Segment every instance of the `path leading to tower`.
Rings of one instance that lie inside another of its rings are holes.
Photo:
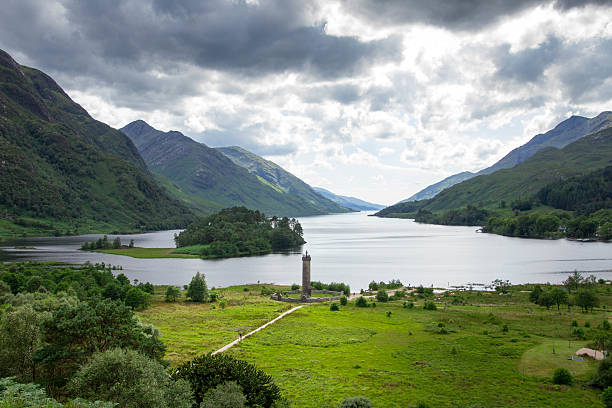
[[[246,334],[216,351],[211,354],[214,355],[225,351],[242,341],[248,337],[258,332],[289,314],[305,306],[306,305],[300,305],[289,310],[283,313],[277,317],[258,328]]]

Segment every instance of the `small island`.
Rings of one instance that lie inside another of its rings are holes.
[[[269,218],[262,212],[241,207],[224,209],[217,213],[206,217],[190,225],[175,237],[176,248],[143,248],[135,246],[132,239],[128,245],[123,245],[119,236],[110,241],[106,235],[95,241],[83,243],[81,250],[128,256],[135,258],[200,258],[205,259],[226,258],[266,254],[275,251],[281,251],[299,248],[305,242],[301,225],[295,218],[273,216]]]

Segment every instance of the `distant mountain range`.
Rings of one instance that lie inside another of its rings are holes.
[[[514,201],[529,200],[541,189],[549,184],[575,176],[589,173],[612,165],[612,126],[583,137],[561,149],[553,147],[545,147],[523,162],[512,168],[502,169],[490,174],[483,174],[457,184],[442,191],[432,199],[415,202],[403,202],[382,210],[376,215],[387,216],[394,216],[401,214],[413,213],[419,210],[437,211],[459,209],[469,205],[493,209],[500,208],[502,200],[509,205]]]
[[[156,175],[158,180],[174,195],[199,214],[208,214],[225,207],[242,206],[260,210],[270,215],[297,216],[323,214],[334,212],[345,212],[349,210],[314,193],[306,184],[274,164],[240,148],[224,148],[226,155],[221,151],[197,142],[177,131],[163,132],[152,127],[142,120],[138,120],[129,124],[121,129],[135,144],[150,170]],[[264,177],[273,174],[277,177],[271,182]],[[226,154],[231,154],[235,157],[231,160]],[[249,168],[245,168],[246,163],[250,163]]]
[[[299,198],[301,201],[322,214],[329,213],[347,212],[349,207],[342,205],[318,193],[310,186],[300,179],[278,165],[255,154],[237,146],[216,148],[225,155],[237,165],[244,168],[257,177],[260,182],[273,188],[281,194],[288,195]]]
[[[587,135],[612,126],[612,112],[606,111],[591,119],[579,116],[573,116],[560,123],[553,129],[543,134],[539,134],[535,136],[527,143],[519,147],[514,149],[493,165],[476,173],[468,172],[464,172],[450,176],[443,180],[427,187],[407,199],[400,202],[415,201],[432,198],[445,189],[469,179],[480,175],[493,173],[498,170],[512,168],[528,159],[540,150],[546,147],[562,148],[575,141]]]
[[[379,210],[386,207],[383,205],[377,204],[364,201],[354,197],[347,196],[337,195],[323,188],[319,187],[313,187],[314,190],[323,196],[345,207],[355,211],[360,211]]]
[[[181,227],[194,219],[193,213],[172,197],[154,181],[134,144],[122,133],[92,118],[82,107],[71,100],[52,78],[38,70],[19,65],[6,53],[0,50],[0,229],[3,234],[11,234],[28,227],[53,230],[57,233],[73,233],[96,230],[111,230],[130,231]]]

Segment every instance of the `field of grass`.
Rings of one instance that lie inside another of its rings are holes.
[[[328,298],[337,296],[339,296],[334,294],[318,293],[312,293],[312,297],[315,298]],[[301,298],[301,293],[290,293],[286,294],[286,297],[295,298]]]
[[[104,249],[98,249],[93,252],[100,252],[110,254],[128,256],[134,258],[196,258],[200,256],[187,253],[175,253],[176,248],[146,248],[134,247],[132,248]]]
[[[157,287],[153,303],[149,308],[138,313],[140,319],[145,322],[154,324],[161,331],[163,341],[168,347],[167,357],[173,365],[216,350],[236,339],[240,333],[244,334],[264,324],[295,305],[277,302],[270,300],[269,296],[261,295],[262,286],[273,289],[272,285],[244,285],[214,290],[220,295],[220,301],[216,303],[197,304],[186,301],[183,296],[176,302],[164,302],[165,287]],[[221,301],[225,302],[225,307],[221,308]],[[286,289],[286,287],[273,287]]]
[[[511,295],[470,292],[462,294],[462,305],[452,305],[455,296],[442,295],[437,299],[438,311],[427,311],[422,308],[423,300],[414,298],[415,308],[405,308],[402,301],[380,303],[374,308],[356,308],[351,303],[337,312],[330,311],[329,304],[307,305],[226,352],[252,363],[272,376],[295,407],[336,407],[343,398],[360,395],[370,398],[377,407],[411,407],[422,401],[431,407],[543,407],[601,406],[600,392],[587,384],[598,363],[591,361],[577,362],[566,359],[588,342],[570,337],[571,320],[577,320],[582,328],[588,320],[593,328],[585,329],[588,335],[606,317],[604,308],[585,315],[574,308],[571,312],[541,308],[528,302],[526,294],[517,288]],[[173,365],[197,355],[215,350],[235,339],[238,333],[257,327],[290,307],[261,295],[257,285],[251,285],[245,293],[242,286],[223,290],[226,309],[211,305],[194,305],[183,302],[173,304],[157,301],[150,309],[139,313],[142,319],[152,323],[161,329]],[[557,367],[566,367],[576,376],[573,386],[553,386],[550,375]],[[609,308],[612,301],[608,291],[600,290],[601,302]],[[551,354],[554,342],[556,354]]]

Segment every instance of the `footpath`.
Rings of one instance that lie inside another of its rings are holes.
[[[306,305],[300,305],[289,310],[283,313],[274,319],[270,321],[258,328],[244,335],[232,342],[224,346],[211,354],[214,355],[225,351],[242,341],[248,337],[262,330],[268,326],[281,319],[287,315],[305,306]]]

